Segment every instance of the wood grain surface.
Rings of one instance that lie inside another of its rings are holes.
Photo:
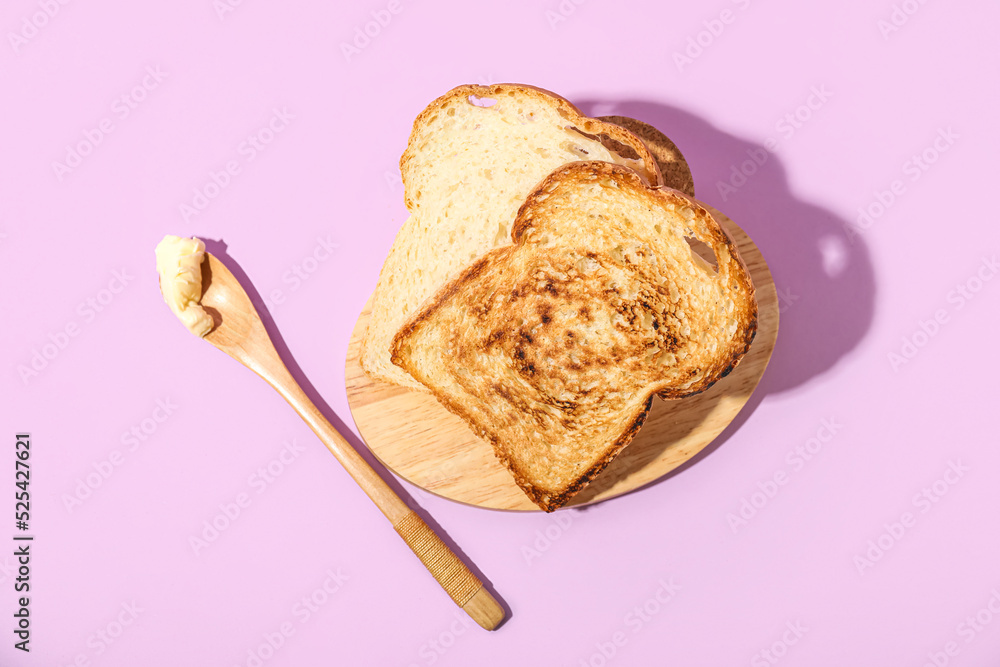
[[[370,314],[371,298],[358,318],[350,341],[346,363],[346,388],[352,415],[362,437],[379,460],[396,474],[432,493],[463,503],[490,509],[541,511],[518,487],[509,472],[495,458],[492,447],[472,433],[465,422],[442,407],[430,394],[370,380],[359,366],[358,355]],[[754,280],[759,309],[758,331],[749,352],[730,375],[702,394],[679,400],[664,401],[654,396],[652,408],[639,434],[603,472],[569,502],[570,507],[602,501],[636,489],[655,480],[684,463],[714,440],[737,415],[759,382],[773,351],[778,329],[778,302],[773,280],[761,252],[743,230],[717,210],[707,207],[735,240]]]

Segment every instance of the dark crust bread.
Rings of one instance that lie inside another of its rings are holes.
[[[462,419],[475,434],[491,446],[497,459],[512,475],[519,488],[537,505],[546,512],[552,512],[562,507],[610,464],[614,459],[633,439],[647,418],[653,399],[651,394],[629,420],[629,425],[613,443],[608,446],[603,456],[560,493],[556,494],[547,493],[528,482],[525,472],[517,462],[508,456],[495,434],[483,428],[467,417],[467,412],[462,405],[439,393],[434,392],[436,398],[446,409]],[[478,259],[458,277],[451,281],[429,300],[392,340],[392,360],[394,364],[405,367],[400,351],[401,342],[428,317],[435,308],[462,290],[465,282],[481,274],[488,264],[496,260],[498,254],[511,252],[515,246],[506,246]]]
[[[598,461],[582,474],[561,493],[553,494],[543,493],[530,484],[522,483],[523,474],[515,474],[515,479],[522,490],[538,505],[546,512],[552,512],[563,506],[575,495],[603,471],[632,440],[646,420],[653,400],[651,395],[642,407],[638,410],[627,428],[616,440],[612,445],[608,446],[604,454]],[[505,464],[509,469],[514,470],[515,466]],[[494,443],[494,451],[499,450]]]
[[[730,373],[749,349],[757,329],[757,309],[752,282],[734,241],[704,207],[684,194],[666,187],[648,188],[633,170],[604,162],[577,162],[562,167],[543,180],[519,210],[512,232],[513,245],[496,249],[475,261],[434,295],[397,333],[392,343],[392,362],[405,369],[423,383],[422,375],[408,363],[403,350],[404,343],[416,329],[428,321],[432,314],[451,298],[460,298],[467,285],[497,264],[501,265],[523,245],[530,230],[537,222],[533,215],[535,209],[546,197],[549,186],[560,179],[612,177],[621,181],[630,181],[632,186],[673,205],[688,205],[697,213],[690,232],[714,250],[719,260],[719,273],[725,275],[730,293],[736,297],[735,310],[739,320],[739,338],[728,344],[723,355],[710,361],[701,380],[686,387],[662,386],[658,391],[651,385],[649,396],[622,418],[627,425],[611,443],[602,446],[601,455],[589,468],[556,493],[535,487],[517,461],[510,458],[496,435],[478,424],[463,405],[430,387],[437,398],[447,409],[463,419],[478,436],[491,444],[499,460],[512,474],[520,488],[541,508],[549,513],[564,505],[606,467],[634,437],[645,420],[655,393],[666,399],[681,398],[702,392]]]
[[[539,489],[526,480],[525,472],[517,462],[509,457],[498,442],[496,436],[468,421],[465,421],[479,437],[491,445],[497,458],[512,474],[516,483],[533,502],[546,512],[552,512],[563,506],[574,496],[602,472],[632,440],[646,420],[654,398],[650,396],[645,403],[636,413],[626,430],[607,448],[603,456],[560,493],[556,494],[547,493]],[[462,409],[443,397],[437,397],[448,410],[460,417],[464,415]]]
[[[594,135],[605,135],[613,141],[628,147],[647,168],[641,175],[644,181],[651,186],[663,185],[664,181],[655,156],[641,139],[622,126],[587,116],[568,100],[557,94],[539,87],[521,84],[503,83],[486,86],[471,84],[460,85],[434,100],[416,117],[407,147],[400,159],[400,167],[405,183],[408,163],[417,147],[414,140],[419,134],[419,130],[427,124],[428,117],[436,113],[448,100],[473,96],[480,98],[493,98],[508,94],[534,96],[546,103],[555,104],[560,115],[571,125],[586,133]],[[409,210],[416,210],[408,191],[405,195],[405,204]]]
[[[680,150],[670,138],[658,129],[644,122],[625,116],[603,116],[598,118],[625,128],[640,138],[647,146],[654,157],[663,177],[663,184],[684,193],[690,197],[695,198],[694,181],[690,167]]]
[[[742,341],[733,347],[728,358],[719,362],[703,381],[691,387],[680,390],[668,387],[656,393],[665,400],[678,399],[704,392],[710,388],[720,379],[729,375],[749,349],[756,334],[758,314],[754,288],[749,271],[739,253],[737,244],[731,236],[698,201],[681,192],[665,186],[649,189],[653,195],[665,200],[679,199],[701,213],[711,223],[695,237],[715,251],[717,257],[721,256],[720,251],[724,248],[730,260],[730,288],[733,293],[747,295],[747,300],[742,311],[744,318],[739,330],[743,333]],[[564,172],[588,172],[595,176],[613,176],[627,180],[636,178],[629,169],[603,162],[572,163],[556,170],[540,183],[520,208],[511,233],[514,244],[519,244],[531,222],[530,213],[540,198],[544,197],[549,184],[562,178]]]
[[[448,410],[463,418],[475,433],[492,445],[498,458],[512,474],[518,485],[539,507],[549,512],[561,507],[605,468],[632,439],[645,420],[652,402],[652,394],[657,393],[666,398],[679,398],[702,392],[732,371],[749,348],[756,331],[757,311],[753,285],[734,241],[704,207],[682,193],[665,187],[653,188],[646,186],[634,170],[604,162],[576,162],[560,168],[543,180],[519,210],[511,235],[515,245],[498,248],[477,260],[435,294],[397,333],[392,343],[392,362],[408,371],[419,381],[425,383]],[[578,473],[564,485],[554,489],[535,488],[524,468],[507,454],[498,436],[480,425],[461,401],[452,399],[425,382],[426,376],[409,361],[403,349],[411,335],[452,298],[461,300],[468,285],[498,266],[505,266],[511,255],[521,248],[536,225],[548,229],[544,212],[540,219],[535,215],[555,187],[566,182],[583,186],[607,178],[613,179],[626,189],[658,199],[672,210],[691,209],[685,235],[693,236],[713,249],[719,262],[717,279],[726,283],[726,291],[732,298],[738,338],[724,343],[719,352],[698,361],[701,372],[680,386],[673,386],[664,378],[643,385],[642,391],[649,392],[644,400],[637,395],[637,403],[627,402],[619,422],[626,425],[620,430],[616,429],[613,442],[595,445],[596,458],[583,473]]]

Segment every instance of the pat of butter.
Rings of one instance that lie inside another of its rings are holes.
[[[205,244],[199,239],[167,235],[157,246],[155,250],[160,289],[166,303],[188,329],[197,336],[203,337],[211,331],[214,325],[212,318],[200,304],[202,292],[201,265],[205,256]]]

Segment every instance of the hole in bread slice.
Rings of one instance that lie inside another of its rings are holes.
[[[486,97],[480,97],[473,94],[469,94],[468,99],[469,103],[475,106],[484,107],[491,107],[497,103],[497,99]]]
[[[685,236],[684,239],[690,247],[695,264],[703,268],[709,269],[714,273],[718,273],[718,261],[714,250],[704,242],[694,237]]]

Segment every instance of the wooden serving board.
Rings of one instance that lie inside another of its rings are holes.
[[[430,394],[372,381],[359,366],[358,355],[370,314],[371,298],[358,318],[350,341],[346,363],[347,395],[354,420],[365,442],[380,461],[398,475],[432,493],[464,503],[491,509],[541,511],[518,487],[509,472],[496,460],[491,446],[477,437],[461,419],[446,410]],[[597,478],[571,500],[568,506],[578,506],[612,498],[653,481],[687,461],[717,437],[744,406],[764,372],[775,343],[778,326],[778,302],[773,280],[759,249],[739,226],[714,209],[707,207],[734,238],[754,280],[759,311],[758,328],[753,345],[736,369],[706,392],[682,400],[664,401],[655,396],[649,415],[636,437]]]

